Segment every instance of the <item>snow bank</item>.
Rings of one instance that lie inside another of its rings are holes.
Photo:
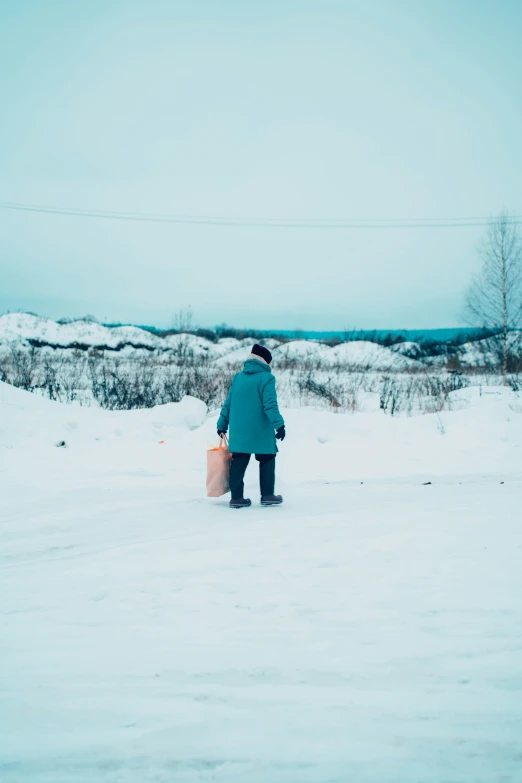
[[[285,360],[315,360],[328,361],[328,357],[331,350],[328,346],[313,341],[303,340],[296,340],[281,345],[273,351],[274,362]]]
[[[107,327],[100,324],[86,321],[76,321],[64,324],[59,324],[52,320],[23,313],[19,314],[13,314],[0,315],[0,341],[6,342],[10,341],[37,340],[60,346],[65,346],[77,343],[95,346],[107,346],[113,348],[124,342],[134,343],[157,348],[161,346],[161,339],[146,330],[133,326]]]
[[[231,352],[226,353],[214,361],[214,364],[218,366],[233,366],[239,369],[251,353],[253,342],[249,340],[248,346],[242,346]]]
[[[179,437],[180,430],[192,430],[201,426],[207,414],[207,406],[200,400],[186,396],[178,403],[172,403],[148,409],[128,411],[108,411],[95,408],[64,405],[21,390],[0,382],[0,448],[48,448],[64,442],[65,447],[80,448],[94,443],[116,439],[124,450],[127,440],[157,443],[161,440]]]
[[[234,338],[221,338],[213,345],[212,349],[212,353],[214,358],[218,358],[227,354],[231,354],[243,347],[243,342]]]
[[[360,340],[341,344],[331,349],[329,356],[329,361],[350,366],[379,370],[393,369],[398,370],[419,367],[419,362],[396,353],[390,349],[373,342]]]
[[[163,338],[158,338],[161,342],[161,347],[165,350],[170,350],[182,357],[186,356],[203,357],[211,356],[212,352],[213,344],[209,341],[203,338],[194,335],[182,333],[182,334],[169,335]]]
[[[219,366],[231,366],[236,367],[242,364],[248,357],[251,353],[252,348],[255,342],[252,338],[246,338],[240,341],[236,340],[232,342],[233,338],[227,338],[219,341],[216,347],[218,350],[213,351],[214,354],[218,353],[218,358],[213,362]],[[271,339],[263,340],[263,345],[273,352],[277,347],[281,345],[277,340]]]

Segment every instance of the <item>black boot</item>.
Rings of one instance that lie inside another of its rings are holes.
[[[283,497],[280,495],[275,495],[265,495],[261,496],[261,505],[266,506],[279,505],[283,503]]]
[[[242,498],[237,499],[231,499],[229,503],[230,508],[243,508],[250,507],[252,504],[250,499]]]

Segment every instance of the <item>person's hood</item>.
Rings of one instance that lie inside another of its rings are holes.
[[[247,359],[244,364],[244,372],[248,374],[252,374],[264,372],[271,373],[271,367],[265,362],[261,359],[256,357]]]

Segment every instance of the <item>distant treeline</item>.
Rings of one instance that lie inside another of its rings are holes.
[[[493,336],[494,331],[483,329],[446,329],[411,332],[404,330],[348,330],[341,332],[312,332],[297,330],[285,330],[277,331],[235,328],[227,325],[221,325],[213,329],[203,328],[188,329],[183,331],[214,342],[224,338],[233,338],[239,340],[250,339],[262,342],[268,339],[274,339],[282,343],[298,340],[314,340],[333,347],[345,342],[368,341],[387,347],[410,341],[421,344],[425,352],[440,345],[458,347],[466,343],[480,340]],[[152,326],[142,325],[143,329],[161,337],[181,333],[178,329],[163,330]],[[107,326],[119,326],[122,324],[107,324]]]
[[[344,342],[369,341],[387,347],[406,342],[421,343],[424,354],[439,346],[458,347],[468,342],[473,342],[494,336],[495,332],[487,329],[467,328],[446,328],[423,330],[365,330],[355,329],[339,331],[310,331],[298,329],[292,330],[263,330],[232,327],[226,324],[222,324],[213,328],[189,328],[183,329],[175,328],[163,329],[149,325],[116,322],[102,324],[109,328],[125,326],[136,326],[159,337],[163,337],[183,333],[188,333],[216,343],[221,338],[233,338],[239,340],[250,339],[261,342],[268,339],[274,339],[282,343],[297,340],[314,340],[334,347]],[[81,318],[63,318],[57,321],[61,324],[83,321],[98,322],[92,315]]]

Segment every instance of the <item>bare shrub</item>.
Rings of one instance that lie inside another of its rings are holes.
[[[97,403],[102,407],[113,410],[124,410],[136,408],[148,408],[156,405],[159,395],[159,387],[152,367],[147,362],[140,362],[130,367],[126,367],[116,360],[110,362],[106,360],[97,361],[94,357],[90,357],[88,363],[92,394]]]
[[[175,331],[181,333],[190,331],[192,327],[194,313],[190,304],[188,306],[180,308],[177,313],[174,314],[173,319],[173,327]]]
[[[303,356],[293,355],[284,352],[278,352],[276,360],[274,362],[274,368],[280,371],[296,371],[308,373],[319,372],[327,369],[331,369],[332,365],[324,362],[321,358],[312,354]]]
[[[386,413],[393,415],[404,413],[410,415],[415,411],[421,411],[426,413],[437,412],[449,408],[449,396],[452,392],[470,385],[470,380],[461,373],[455,372],[445,376],[421,375],[413,374],[402,376],[395,376],[387,375],[383,376],[380,393],[380,408]]]
[[[209,367],[206,363],[181,365],[174,363],[156,366],[146,360],[129,365],[125,365],[116,360],[101,359],[97,357],[90,357],[88,364],[92,396],[101,407],[115,410],[139,408],[148,408],[172,402],[178,402],[186,395],[201,399],[210,408],[218,406],[224,402],[231,380],[231,374]]]
[[[341,407],[341,404],[338,398],[339,396],[339,390],[333,391],[332,389],[332,385],[329,381],[326,383],[319,383],[313,378],[310,372],[309,372],[302,375],[297,382],[297,386],[301,392],[309,393],[313,396],[326,401],[330,405],[335,408]]]
[[[393,416],[397,410],[400,391],[394,379],[389,376],[384,376],[383,379],[380,395],[380,407],[385,413],[388,412]]]
[[[39,359],[37,351],[34,347],[28,349],[14,343],[9,344],[11,358],[12,362],[10,383],[27,391],[32,391],[35,387],[35,377]]]
[[[170,368],[166,371],[162,380],[162,403],[179,401],[183,396],[188,395],[202,400],[211,409],[220,405],[224,402],[234,373],[230,371],[217,370],[206,365],[202,366],[192,365],[193,366]]]
[[[333,372],[324,377],[317,378],[317,374],[310,370],[302,370],[296,377],[295,384],[300,396],[304,396],[305,400],[319,401],[335,409],[349,410],[353,412],[359,409],[359,394],[363,381],[363,375],[358,373],[348,373],[342,377],[339,373]]]
[[[60,370],[60,365],[45,359],[42,364],[43,377],[38,384],[39,388],[43,390],[50,399],[58,402],[61,398]]]

